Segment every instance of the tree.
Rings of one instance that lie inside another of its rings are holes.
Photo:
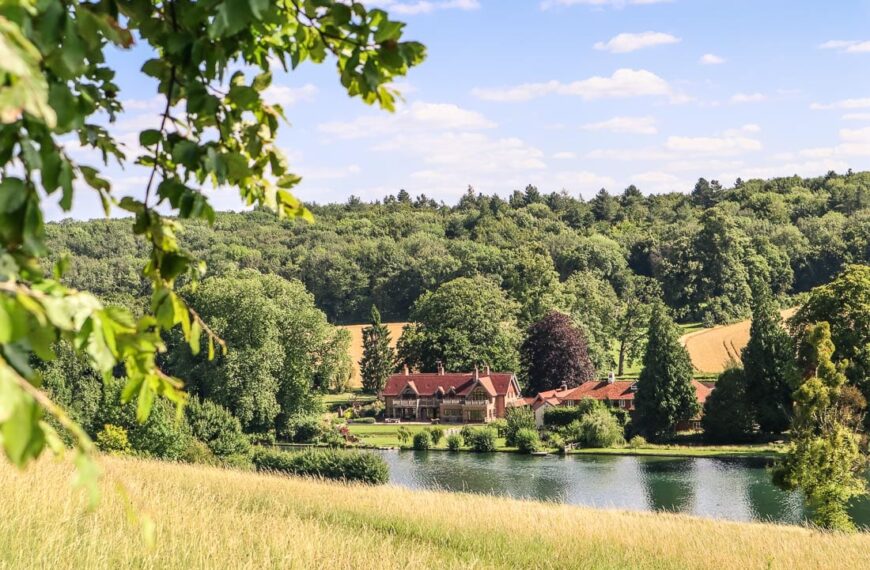
[[[735,443],[745,441],[751,437],[754,429],[754,414],[747,393],[747,384],[744,372],[741,368],[731,367],[720,374],[716,382],[715,388],[707,398],[704,404],[702,422],[705,439],[711,442],[720,443]]]
[[[359,363],[363,389],[366,393],[377,394],[382,390],[389,376],[395,368],[396,354],[391,344],[391,337],[388,327],[382,324],[379,311],[373,305],[371,315],[371,325],[363,329],[362,333],[363,339],[363,356]]]
[[[519,364],[518,349],[520,335],[516,323],[516,306],[494,282],[482,277],[458,278],[441,285],[435,292],[425,293],[414,305],[411,312],[411,320],[417,324],[413,329],[405,329],[409,336],[401,346],[400,356],[409,366],[426,371],[435,371],[440,360],[445,367],[454,370],[469,370],[475,366],[489,365],[492,369],[512,371],[517,369]]]
[[[662,304],[656,304],[653,309],[648,330],[647,343],[643,361],[643,369],[638,380],[636,397],[636,423],[640,431],[650,440],[660,440],[673,434],[677,423],[681,421],[689,420],[697,414],[700,408],[692,382],[693,370],[689,354],[679,341],[679,330]]]
[[[291,173],[274,139],[284,110],[264,102],[261,94],[271,83],[273,67],[309,61],[321,63],[331,54],[348,94],[392,110],[396,92],[387,86],[425,58],[422,44],[401,41],[403,24],[390,20],[384,11],[332,0],[302,0],[291,2],[65,2],[50,0],[6,5],[0,27],[0,42],[4,47],[0,109],[0,246],[3,252],[0,273],[0,375],[2,447],[9,461],[23,467],[59,436],[41,417],[44,412],[54,417],[74,438],[81,478],[96,494],[95,469],[90,463],[91,441],[87,434],[38,387],[38,378],[28,364],[30,354],[46,361],[53,358],[51,344],[60,337],[71,342],[105,378],[118,366],[124,366],[126,387],[119,394],[126,403],[136,398],[138,421],[145,422],[159,393],[180,406],[185,400],[180,381],[159,370],[155,356],[163,347],[162,334],[179,325],[192,350],[198,350],[205,332],[210,355],[221,341],[172,289],[178,277],[198,278],[204,266],[178,245],[179,219],[215,220],[203,187],[235,186],[246,203],[269,207],[285,217],[311,217],[290,191],[300,178]],[[132,231],[146,242],[151,252],[143,271],[151,286],[150,310],[138,320],[125,310],[105,305],[90,293],[68,289],[59,282],[63,264],[49,277],[39,260],[46,255],[41,196],[58,196],[61,210],[70,211],[76,187],[90,185],[107,212],[115,204],[133,215]],[[142,130],[137,139],[143,151],[128,159],[113,136],[94,121],[102,114],[114,121],[124,110],[106,53],[111,49],[131,47],[135,38],[152,57],[141,67],[165,102],[159,129]],[[123,165],[135,162],[151,171],[141,197],[115,198],[111,182],[94,167],[76,164],[59,137],[68,136]]]
[[[535,416],[531,409],[527,407],[515,407],[506,409],[505,420],[504,435],[507,446],[517,446],[516,438],[518,433],[525,429],[536,431]]]
[[[850,499],[867,493],[864,472],[867,462],[863,453],[859,434],[853,428],[861,423],[861,419],[854,416],[854,410],[840,398],[846,382],[843,363],[837,365],[834,361],[835,346],[831,339],[830,325],[825,321],[806,328],[800,342],[798,361],[803,372],[801,381],[795,393],[795,413],[792,425],[792,438],[785,457],[774,473],[774,482],[787,489],[800,489],[814,509],[813,522],[824,528],[851,531],[855,528],[846,509]]]
[[[793,381],[795,349],[793,340],[783,326],[781,315],[767,284],[759,280],[755,284],[752,302],[752,319],[749,339],[741,354],[744,374],[746,382],[746,393],[760,430],[764,433],[781,433],[789,427],[792,406],[791,383]]]
[[[525,381],[525,391],[530,394],[559,388],[563,384],[573,387],[596,377],[596,370],[589,357],[586,339],[580,330],[575,327],[567,315],[554,311],[536,323],[530,326],[520,350],[523,374]]]
[[[813,289],[806,301],[789,321],[789,326],[794,335],[800,334],[807,325],[815,322],[826,321],[830,326],[832,340],[837,347],[837,351],[834,357],[837,363],[848,362],[845,372],[850,382],[857,386],[866,396],[870,396],[870,265],[850,265],[829,284]]]
[[[640,276],[634,276],[628,280],[620,298],[614,323],[618,354],[617,363],[617,375],[622,377],[626,363],[630,365],[642,355],[643,343],[653,303],[661,298],[661,292],[658,284],[651,280]]]

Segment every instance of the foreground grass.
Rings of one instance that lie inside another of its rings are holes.
[[[69,488],[70,465],[45,460],[22,474],[5,465],[1,466],[0,567],[5,568],[427,568],[708,568],[716,570],[754,568],[870,568],[870,535],[830,535],[798,527],[722,522],[678,515],[600,510],[472,495],[414,491],[391,487],[361,487],[139,460],[105,459],[106,477],[103,501],[95,512],[86,512],[83,498]],[[156,521],[154,548],[146,548],[139,538],[138,527],[128,519],[124,499],[112,490],[113,480],[123,482],[132,497]]]

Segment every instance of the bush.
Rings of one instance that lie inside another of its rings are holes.
[[[240,422],[227,409],[208,400],[201,401],[197,398],[192,398],[186,408],[186,415],[194,437],[205,444],[214,455],[221,458],[233,455],[246,455],[250,453],[250,442],[243,433]]]
[[[429,449],[432,444],[430,434],[427,430],[423,430],[414,434],[413,439],[413,448],[416,450],[420,450],[424,451]]]
[[[440,427],[436,426],[429,430],[431,439],[433,444],[437,446],[444,437],[444,429]]]
[[[567,426],[573,422],[579,420],[582,415],[580,408],[573,406],[557,406],[546,410],[543,417],[544,425],[548,427],[563,427]]]
[[[497,418],[489,423],[488,426],[496,430],[498,437],[505,437],[506,431],[508,427],[507,420],[502,418]]]
[[[514,439],[516,447],[522,452],[527,453],[531,453],[538,450],[540,446],[540,441],[539,436],[536,430],[527,428],[523,428],[514,433]]]
[[[448,436],[446,440],[447,448],[451,451],[459,451],[461,448],[464,442],[462,435],[455,433]]]
[[[286,452],[273,449],[259,448],[253,454],[253,463],[259,471],[269,471],[301,476],[315,477],[335,480],[359,482],[369,484],[383,484],[389,482],[389,471],[385,459],[373,453],[333,449],[309,449],[297,452]]]
[[[219,465],[220,461],[211,450],[208,445],[203,442],[193,438],[189,438],[186,446],[182,452],[179,458],[182,462],[194,464],[207,465]]]
[[[704,436],[707,441],[718,443],[730,443],[743,442],[751,439],[754,426],[754,419],[752,410],[749,404],[746,389],[747,384],[742,368],[730,368],[722,373],[718,379],[715,388],[708,397],[704,405],[704,412],[701,423],[704,430]]]
[[[630,448],[635,449],[641,448],[647,446],[647,440],[643,436],[637,435],[629,440],[628,444]]]
[[[564,451],[566,447],[566,443],[564,438],[557,434],[551,434],[548,439],[548,444],[552,447],[557,449],[561,451]]]
[[[527,429],[535,431],[536,428],[534,412],[528,408],[516,408],[509,408],[506,412],[506,426],[504,432],[504,436],[508,446],[518,446],[516,439],[516,434],[521,430]]]
[[[598,447],[603,448],[612,447],[624,441],[623,430],[616,419],[607,409],[602,408],[585,414],[579,423],[582,444],[587,447]]]
[[[106,424],[96,437],[96,444],[99,449],[104,452],[117,455],[128,455],[132,453],[132,449],[130,445],[127,432],[124,428],[110,424]]]
[[[410,440],[412,436],[410,431],[404,426],[400,426],[396,433],[397,437],[402,444],[406,444]]]
[[[247,439],[251,445],[258,445],[271,446],[276,443],[276,436],[274,431],[269,431],[265,432],[255,432],[246,434]]]
[[[376,421],[374,417],[360,417],[350,420],[351,423],[360,424],[372,424],[376,423]]]
[[[309,443],[321,436],[323,430],[321,418],[315,415],[303,415],[289,418],[285,425],[285,434],[288,440],[295,443]]]
[[[488,427],[468,429],[468,435],[464,436],[465,442],[470,446],[472,450],[479,452],[491,452],[496,450],[496,431]]]

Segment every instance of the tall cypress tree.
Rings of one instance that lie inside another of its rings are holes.
[[[758,279],[753,287],[752,312],[752,320],[749,341],[741,354],[746,382],[747,397],[760,430],[765,433],[781,433],[789,428],[792,406],[792,391],[791,380],[794,376],[795,364],[795,347],[792,339],[784,327],[777,305],[766,282]]]
[[[678,422],[690,419],[696,415],[700,409],[692,382],[693,369],[689,354],[679,341],[679,330],[662,303],[658,303],[654,306],[650,319],[646,349],[643,361],[643,369],[638,380],[636,398],[636,422],[641,432],[650,440],[659,440],[673,434]]]
[[[395,351],[391,345],[391,337],[388,327],[381,322],[381,318],[377,307],[373,306],[371,313],[371,325],[363,329],[363,355],[360,361],[360,370],[364,392],[375,394],[382,390],[387,379],[394,369],[396,361]]]

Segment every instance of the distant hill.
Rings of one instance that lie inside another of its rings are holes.
[[[681,337],[681,341],[688,350],[695,368],[699,373],[717,373],[723,371],[731,361],[739,362],[741,352],[748,342],[750,330],[751,321],[747,319],[733,324],[704,329],[687,334]],[[781,311],[783,319],[787,319],[796,311],[792,308]]]
[[[360,324],[356,325],[345,325],[340,327],[347,330],[351,333],[350,357],[353,363],[353,373],[350,383],[351,387],[358,387],[362,386],[359,368],[359,361],[362,359],[363,349],[362,329],[369,325],[365,324]],[[391,334],[391,345],[395,346],[402,332],[402,328],[408,323],[402,322],[384,323],[388,328]]]

